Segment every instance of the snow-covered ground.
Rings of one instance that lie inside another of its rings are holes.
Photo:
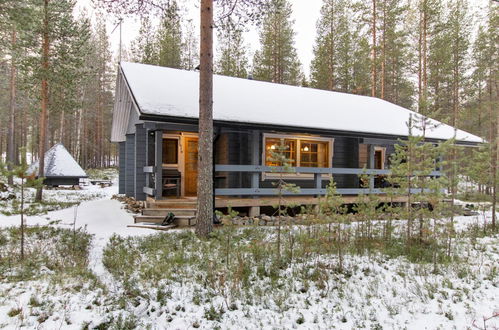
[[[117,299],[123,291],[120,285],[103,265],[103,249],[114,234],[126,237],[143,237],[154,233],[147,229],[127,228],[133,221],[132,215],[124,210],[121,203],[110,198],[116,192],[116,185],[105,189],[91,186],[79,191],[46,191],[56,198],[66,198],[70,194],[99,194],[97,199],[83,202],[79,205],[38,216],[27,216],[27,226],[50,225],[72,229],[76,213],[76,227],[83,227],[94,236],[90,256],[89,268],[97,277],[100,284],[92,285],[88,281],[74,282],[65,280],[55,281],[48,276],[26,282],[0,281],[0,328],[73,329],[103,325],[113,317],[115,326],[124,328],[130,318],[132,324],[153,329],[221,328],[226,329],[281,329],[285,328],[326,329],[336,328],[343,329],[467,329],[476,326],[483,328],[483,319],[499,312],[499,236],[478,238],[474,244],[465,240],[459,242],[457,248],[466,258],[467,263],[440,267],[435,273],[432,265],[411,263],[403,258],[390,259],[381,255],[366,256],[352,255],[345,256],[345,268],[356,270],[348,275],[331,273],[326,283],[331,288],[326,292],[312,284],[306,291],[301,289],[304,284],[285,278],[282,292],[262,293],[255,303],[236,300],[237,309],[231,310],[226,308],[219,320],[209,320],[205,315],[212,306],[223,307],[225,299],[220,293],[196,304],[196,295],[213,290],[193,281],[177,282],[162,280],[158,283],[137,283],[142,292],[135,304],[125,303],[121,306]],[[473,223],[482,224],[485,218],[490,220],[490,212],[484,215],[456,218],[456,229],[463,230]],[[18,226],[21,217],[0,215],[0,227]],[[486,322],[487,329],[499,328],[499,316]],[[158,287],[167,288],[168,298],[164,302],[157,293]],[[268,283],[254,283],[255,287],[267,288]],[[334,259],[323,262],[336,263]],[[283,300],[286,307],[279,306]],[[170,231],[161,235],[171,235]]]
[[[43,195],[44,204],[33,203],[36,190],[33,188],[25,188],[25,209],[28,209],[28,213],[35,213],[37,214],[65,207],[69,204],[73,204],[86,201],[108,198],[117,193],[117,188],[116,184],[109,187],[102,188],[98,185],[92,185],[88,179],[84,179],[79,190],[74,190],[69,187],[45,189],[44,188]],[[16,194],[18,197],[17,202],[20,198],[20,188],[17,187],[15,190],[11,188],[5,192],[0,192],[0,214],[8,215],[12,213],[17,213],[17,211],[14,209],[20,205],[12,199],[1,200],[11,194]]]

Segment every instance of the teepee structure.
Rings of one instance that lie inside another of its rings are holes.
[[[44,183],[49,186],[68,185],[78,185],[80,178],[86,178],[87,174],[76,161],[62,144],[56,144],[45,153],[44,176],[45,178]],[[39,161],[37,161],[29,167],[28,173],[38,174]]]

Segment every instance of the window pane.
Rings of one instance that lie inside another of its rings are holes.
[[[381,150],[376,150],[375,153],[374,168],[377,169],[382,169],[383,167],[383,154]]]
[[[300,167],[329,167],[328,156],[328,142],[302,141],[301,140],[300,161]]]
[[[178,164],[178,140],[176,139],[163,139],[163,163],[166,164]]]
[[[297,145],[296,140],[288,139],[270,138],[266,138],[265,145],[265,150],[266,166],[283,166],[282,162],[279,161],[276,156],[273,156],[272,152],[277,153],[279,152],[279,148],[282,142],[287,147],[283,152],[284,157],[289,161],[289,166],[296,166],[296,159],[297,151],[296,147]]]

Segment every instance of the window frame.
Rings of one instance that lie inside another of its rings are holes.
[[[381,152],[381,169],[385,169],[386,155],[386,147],[378,146],[374,146],[374,152]],[[375,164],[372,164],[372,167],[375,168]],[[375,160],[375,157],[374,158]]]
[[[266,166],[267,160],[266,141],[268,138],[273,139],[283,139],[296,140],[296,166],[292,167],[300,167],[301,155],[301,141],[312,142],[324,142],[328,143],[327,150],[328,154],[327,158],[328,168],[332,168],[334,151],[334,138],[315,136],[304,135],[288,134],[263,133],[262,142],[262,166]],[[314,173],[302,173],[296,172],[294,173],[283,173],[284,177],[289,179],[306,180],[314,179]],[[282,173],[276,172],[262,172],[262,181],[269,179],[276,179],[280,177]],[[322,178],[331,178],[331,174],[322,174]]]
[[[165,168],[180,168],[180,164],[181,160],[180,160],[182,152],[181,151],[180,135],[163,134],[162,139],[164,144],[164,140],[176,140],[177,142],[177,163],[165,163],[164,154],[162,156],[162,167]]]

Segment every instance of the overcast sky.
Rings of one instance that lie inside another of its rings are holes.
[[[305,74],[308,76],[309,72],[309,66],[313,56],[313,49],[316,33],[316,24],[319,17],[322,0],[289,0],[293,8],[294,29],[296,33],[295,40],[295,45]],[[199,4],[199,0],[178,0],[179,4],[183,5],[184,17],[193,21],[196,26],[197,31],[199,28],[199,8],[195,4]],[[129,46],[131,41],[138,35],[139,23],[138,19],[126,18],[123,24],[123,43],[125,47]],[[250,31],[245,34],[245,40],[248,45],[248,53],[251,63],[254,52],[259,47],[259,43],[257,29],[252,27]],[[91,16],[95,16],[95,11],[91,6],[91,0],[77,0],[77,11],[81,11],[84,8]],[[119,45],[119,37],[118,28],[110,35],[113,52],[117,56]],[[470,0],[470,4],[476,9],[480,6],[485,7],[490,0]],[[108,32],[111,33],[116,23],[115,18],[111,16],[106,17]]]
[[[305,73],[308,74],[309,66],[313,53],[312,51],[315,38],[316,21],[318,20],[322,0],[291,0],[293,8],[293,18],[295,22],[294,28],[296,33],[295,40],[295,45]],[[127,18],[123,24],[123,43],[127,48],[133,39],[138,35],[139,23],[137,19]],[[192,19],[198,30],[199,22],[199,9],[195,4],[200,2],[195,0],[187,1],[179,0],[178,3],[185,3],[184,13],[186,18]],[[256,28],[252,27],[245,35],[245,41],[248,45],[248,53],[251,62],[255,50],[259,47],[258,34]],[[91,0],[77,0],[77,11],[81,11],[84,7],[90,16],[95,16],[95,11],[91,6]],[[117,28],[110,36],[114,54],[117,54],[119,45],[119,33]],[[115,25],[115,18],[111,16],[106,17],[108,32],[110,34]]]

